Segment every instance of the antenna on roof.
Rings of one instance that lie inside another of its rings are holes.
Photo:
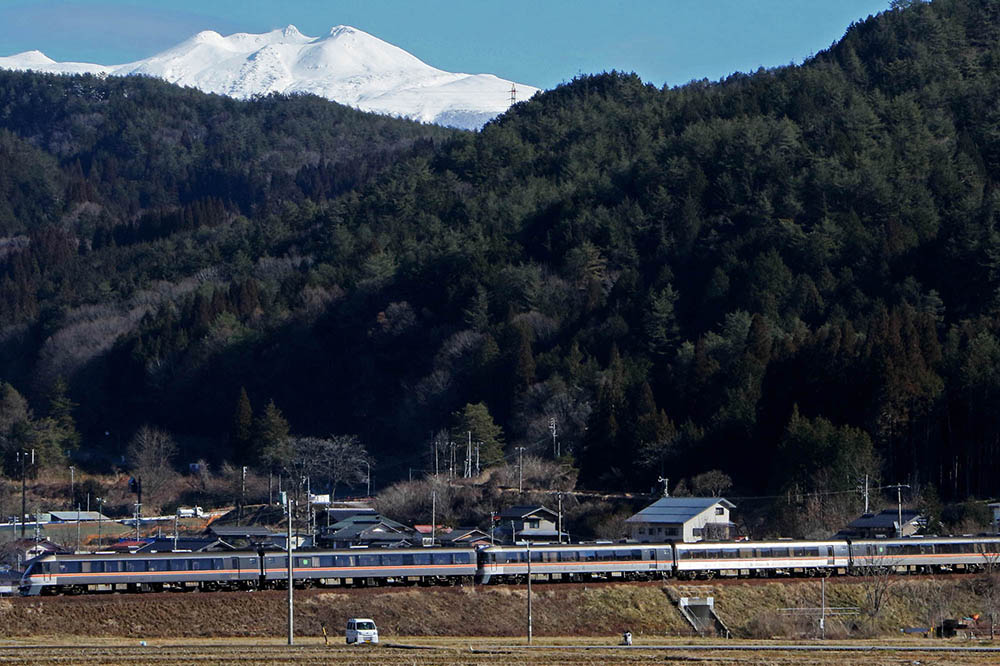
[[[669,492],[668,487],[669,479],[662,477],[658,477],[658,482],[663,483],[663,497],[669,497]]]

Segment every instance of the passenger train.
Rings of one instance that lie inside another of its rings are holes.
[[[292,551],[292,570],[295,587],[350,585],[418,585],[473,583],[520,583],[528,580],[551,581],[687,579],[720,577],[850,575],[875,567],[896,573],[921,573],[976,571],[1000,564],[1000,536],[981,537],[914,537],[898,539],[803,541],[784,540],[751,542],[540,544],[467,548],[433,548],[317,550]],[[262,589],[288,586],[288,555],[280,551],[202,552],[47,554],[28,562],[19,587],[23,595],[120,591]]]

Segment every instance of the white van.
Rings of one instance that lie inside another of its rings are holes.
[[[348,620],[346,631],[346,644],[367,643],[379,643],[378,631],[375,623],[372,619],[362,618],[353,618]]]

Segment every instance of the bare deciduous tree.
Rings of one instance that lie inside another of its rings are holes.
[[[144,502],[151,505],[158,505],[170,499],[179,476],[173,467],[173,461],[177,453],[177,446],[170,434],[155,427],[144,425],[134,435],[127,449],[127,459],[134,475],[141,478]]]
[[[869,616],[870,628],[874,629],[876,619],[883,609],[890,595],[890,589],[894,581],[892,574],[894,569],[884,552],[884,546],[869,545],[867,554],[860,556],[860,563],[855,563],[855,573],[860,577],[865,600],[863,610]]]
[[[994,640],[997,615],[1000,614],[1000,552],[996,552],[998,548],[996,542],[991,543],[976,543],[977,551],[983,559],[983,571],[976,584],[977,590],[982,598],[985,606],[989,624],[990,640]]]
[[[314,488],[329,484],[331,494],[335,494],[338,485],[345,483],[353,485],[365,481],[372,462],[365,448],[355,435],[336,435],[328,438],[304,437],[293,438],[291,442],[292,456],[290,472],[297,479],[310,478]]]

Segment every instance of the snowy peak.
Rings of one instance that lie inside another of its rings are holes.
[[[145,74],[209,92],[244,98],[272,93],[311,93],[364,110],[474,130],[509,107],[511,86],[517,89],[518,99],[527,99],[539,89],[484,74],[475,75],[446,72],[430,66],[408,52],[351,26],[337,25],[321,38],[304,36],[293,24],[264,34],[240,33],[224,36],[212,30],[203,31],[177,45],[150,58],[122,65],[106,66],[83,63],[58,63],[36,50],[0,59],[0,68],[66,73]]]

